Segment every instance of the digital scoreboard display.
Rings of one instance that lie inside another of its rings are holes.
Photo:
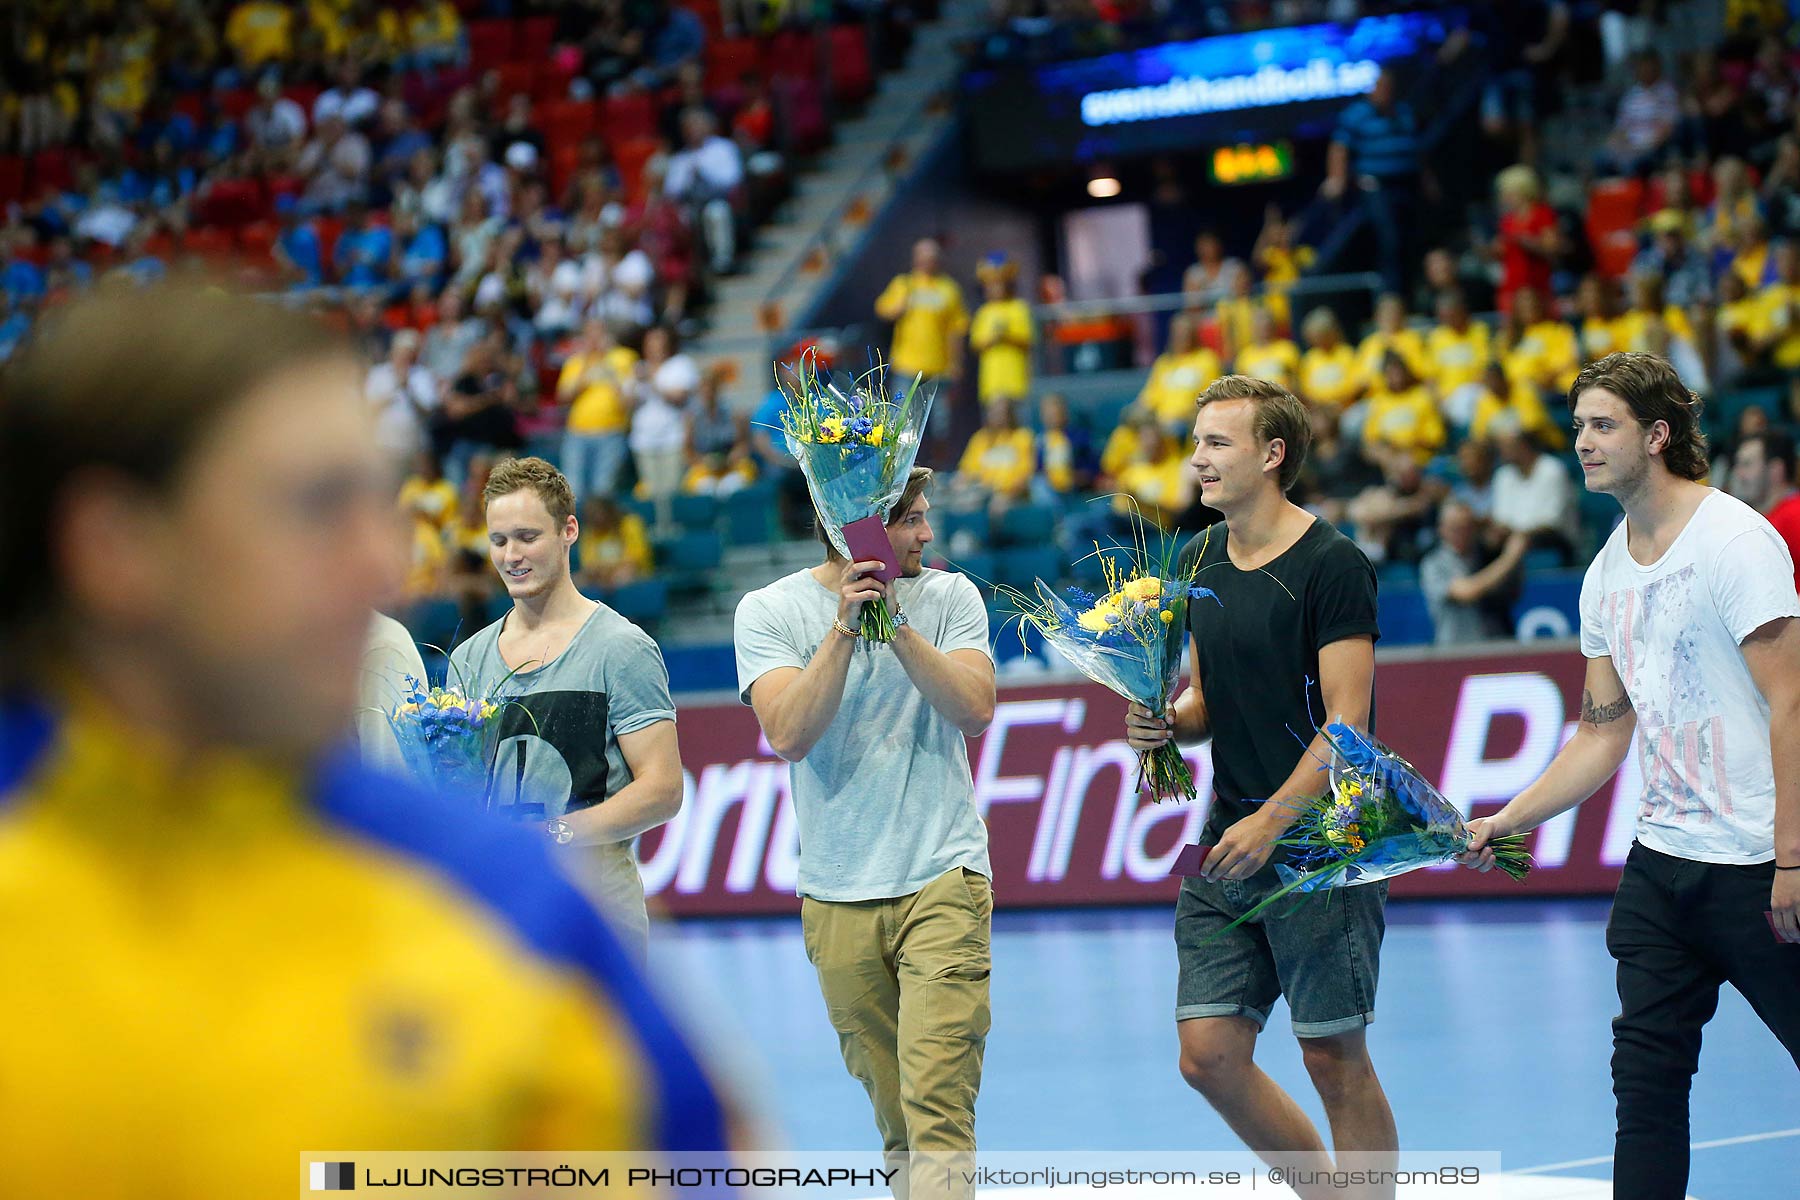
[[[1343,106],[1370,90],[1383,66],[1413,58],[1440,45],[1458,14],[1439,10],[1368,17],[1349,24],[1321,24],[1226,35],[1053,64],[985,66],[964,75],[962,104],[974,165],[980,171],[1003,172],[1122,159],[1143,154],[1173,151],[1204,153],[1214,147],[1268,144],[1328,136]]]

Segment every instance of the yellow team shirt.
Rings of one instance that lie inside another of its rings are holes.
[[[1236,373],[1277,383],[1292,389],[1299,368],[1300,354],[1295,343],[1287,339],[1277,339],[1268,343],[1247,345],[1238,351],[1234,365]]]
[[[1770,252],[1770,244],[1766,241],[1734,255],[1729,268],[1737,273],[1749,289],[1754,292],[1764,286],[1764,277]]]
[[[1344,342],[1329,350],[1310,349],[1302,356],[1299,369],[1300,389],[1309,402],[1342,409],[1355,399],[1360,390],[1355,350]]]
[[[272,60],[278,61],[288,59],[292,49],[292,14],[285,6],[266,0],[248,0],[234,9],[227,23],[225,37],[226,41],[246,64],[256,66]]]
[[[1234,297],[1220,301],[1216,306],[1216,316],[1227,350],[1247,345],[1252,341],[1254,316],[1258,309],[1266,310],[1277,329],[1289,326],[1291,311],[1287,295],[1279,290],[1266,290],[1262,297]]]
[[[1170,454],[1156,462],[1135,462],[1125,468],[1118,477],[1118,486],[1122,494],[1114,498],[1113,507],[1116,512],[1127,513],[1131,510],[1128,497],[1135,499],[1144,515],[1163,528],[1170,528],[1189,501],[1189,486],[1185,476],[1188,464],[1180,455]]]
[[[1161,425],[1193,421],[1199,394],[1224,374],[1220,357],[1208,347],[1199,347],[1183,355],[1163,354],[1153,362],[1149,378],[1138,398],[1140,403],[1146,405]]]
[[[878,316],[896,322],[890,357],[893,368],[903,377],[919,373],[931,378],[944,375],[950,370],[950,340],[968,330],[969,321],[959,286],[948,275],[926,276],[909,273],[894,278],[875,303]]]
[[[993,492],[1004,495],[1017,495],[1025,490],[1035,469],[1035,442],[1030,429],[998,431],[983,427],[973,435],[959,463],[959,472],[979,482]]]
[[[1488,326],[1472,321],[1466,330],[1459,332],[1446,326],[1433,327],[1427,339],[1426,348],[1431,377],[1440,394],[1446,395],[1465,384],[1480,381],[1487,367],[1490,357]]]
[[[1447,434],[1442,417],[1428,389],[1421,385],[1397,394],[1384,389],[1371,393],[1363,429],[1363,442],[1368,446],[1386,445],[1410,452],[1420,464],[1428,461],[1445,443]]]
[[[969,331],[970,347],[978,353],[978,394],[982,402],[1000,396],[1022,398],[1030,391],[1030,344],[1033,339],[1033,328],[1029,306],[1023,299],[1013,298],[1002,301],[985,303],[976,310]]]
[[[1470,429],[1471,436],[1476,439],[1490,439],[1493,435],[1492,426],[1496,419],[1509,412],[1521,431],[1536,438],[1553,449],[1560,450],[1566,448],[1567,440],[1562,427],[1554,421],[1537,388],[1528,382],[1518,380],[1511,383],[1509,393],[1503,398],[1485,389],[1476,406]]]
[[[1777,367],[1789,370],[1800,369],[1800,317],[1796,313],[1796,306],[1800,306],[1800,285],[1774,284],[1757,294],[1755,301],[1759,309],[1759,336],[1779,335],[1772,351],[1772,360]]]
[[[460,15],[454,5],[445,0],[423,5],[408,15],[406,35],[413,50],[448,50],[457,46],[461,38],[462,26]]]
[[[706,460],[694,462],[683,477],[682,490],[689,494],[718,494],[718,485],[734,477],[743,485],[754,483],[757,477],[755,465],[747,459],[720,466]]]
[[[292,1195],[302,1152],[338,1147],[411,1151],[721,1144],[723,1131],[696,1067],[671,1072],[670,1033],[643,1019],[647,999],[622,950],[537,842],[486,828],[452,806],[344,761],[296,768],[241,751],[190,751],[118,720],[98,697],[53,707],[0,710],[0,939],[6,947],[0,1004],[8,1087],[0,1089],[9,1196],[128,1200],[151,1195],[216,1200]],[[715,1129],[670,1127],[697,1120]]]
[[[1605,319],[1599,318],[1588,318],[1583,321],[1580,336],[1581,353],[1585,362],[1592,362],[1624,348],[1619,322],[1620,318]]]
[[[443,571],[449,557],[444,532],[437,523],[425,516],[415,514],[412,520],[409,560],[405,588],[409,600],[435,595],[443,581]]]
[[[1648,353],[1652,348],[1649,337],[1652,315],[1638,309],[1624,314],[1613,323],[1617,349]],[[1672,305],[1667,307],[1662,315],[1663,325],[1671,337],[1693,342],[1693,330],[1685,312],[1678,307]]]
[[[579,545],[582,567],[587,570],[624,564],[632,567],[641,575],[649,575],[653,569],[653,557],[645,523],[635,512],[624,512],[617,529],[607,533],[583,532]]]
[[[1297,281],[1302,271],[1310,267],[1317,257],[1312,247],[1301,245],[1290,249],[1277,246],[1269,246],[1258,252],[1255,260],[1262,273],[1263,280],[1267,289],[1284,291]]]
[[[1039,436],[1042,472],[1050,487],[1058,493],[1067,493],[1073,490],[1075,481],[1074,445],[1063,430],[1045,430]]]
[[[630,414],[624,400],[623,386],[630,378],[638,360],[637,353],[623,346],[608,350],[597,365],[598,374],[572,400],[566,426],[569,432],[593,434],[627,433],[630,427]],[[558,391],[587,374],[591,355],[576,354],[570,356],[559,374]]]
[[[1103,474],[1117,480],[1130,465],[1144,461],[1140,453],[1138,431],[1127,424],[1121,423],[1110,435],[1102,451],[1099,468]],[[1171,452],[1170,440],[1165,437],[1162,441],[1164,455]]]
[[[1364,338],[1357,350],[1357,366],[1359,383],[1372,389],[1383,387],[1382,363],[1389,352],[1397,353],[1417,379],[1429,378],[1430,371],[1423,338],[1418,330],[1407,328],[1391,335],[1378,330]]]
[[[1572,386],[1580,367],[1580,354],[1574,330],[1563,321],[1545,320],[1533,325],[1524,332],[1503,358],[1509,377],[1530,382],[1538,387],[1564,393]]]
[[[416,513],[428,520],[441,532],[448,530],[458,517],[458,494],[456,488],[446,479],[428,481],[419,475],[406,479],[399,493],[398,506],[402,513]]]

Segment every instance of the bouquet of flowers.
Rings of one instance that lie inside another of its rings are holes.
[[[516,670],[499,680],[485,696],[475,696],[463,682],[436,688],[410,675],[405,676],[407,691],[391,709],[381,709],[391,726],[408,769],[418,781],[451,796],[482,797],[485,808],[489,773],[498,746],[501,716],[508,707],[518,707],[530,718],[529,711],[500,694]]]
[[[1190,602],[1207,599],[1223,604],[1211,590],[1194,585],[1200,554],[1186,568],[1176,564],[1173,541],[1164,536],[1159,553],[1153,557],[1141,536],[1137,545],[1107,553],[1095,552],[1103,565],[1105,592],[1098,596],[1075,587],[1059,594],[1041,579],[1035,581],[1037,598],[1001,588],[1018,613],[1022,643],[1026,624],[1031,626],[1085,676],[1160,716],[1164,714],[1178,676]],[[1148,790],[1157,801],[1195,798],[1193,773],[1173,740],[1157,749],[1139,754],[1138,791]]]
[[[1302,802],[1298,819],[1275,845],[1291,848],[1292,857],[1274,868],[1285,885],[1239,920],[1247,919],[1290,893],[1308,893],[1391,878],[1421,868],[1450,862],[1466,851],[1473,838],[1459,811],[1407,761],[1364,730],[1335,721],[1321,731],[1331,747],[1331,760],[1323,768],[1330,782],[1322,796]],[[1533,865],[1522,834],[1491,839],[1496,865],[1515,880],[1523,880]]]
[[[885,519],[903,493],[918,452],[932,400],[917,376],[898,399],[888,392],[884,367],[878,366],[858,378],[835,380],[819,371],[816,355],[810,351],[792,368],[793,380],[781,419],[786,444],[805,476],[816,511],[837,553],[855,561],[851,545],[857,531],[847,536],[845,528],[869,521],[862,533],[885,537]],[[884,600],[863,605],[861,633],[872,640],[889,641],[895,635],[892,614]]]

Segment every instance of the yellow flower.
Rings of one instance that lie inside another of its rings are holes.
[[[1160,613],[1160,620],[1165,624],[1171,624],[1175,618],[1172,610],[1164,609]]]
[[[882,424],[876,424],[866,436],[865,440],[868,445],[876,445],[880,444],[884,433],[885,426]]]
[[[1138,601],[1160,600],[1162,591],[1162,579],[1153,576],[1129,580],[1123,585],[1122,590],[1126,598]]]
[[[827,444],[833,444],[841,442],[844,436],[844,421],[838,417],[830,417],[821,422],[821,441]]]
[[[1101,610],[1096,608],[1083,613],[1078,617],[1078,625],[1085,630],[1098,633],[1104,633],[1110,626]]]

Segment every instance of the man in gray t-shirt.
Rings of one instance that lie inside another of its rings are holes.
[[[735,635],[740,694],[755,710],[771,748],[791,765],[791,792],[799,827],[803,933],[847,1066],[869,1092],[886,1151],[973,1152],[974,1110],[989,1019],[988,991],[991,894],[986,829],[975,806],[965,738],[979,735],[993,718],[995,687],[985,608],[976,587],[964,577],[921,568],[922,549],[933,537],[926,517],[931,471],[917,467],[886,528],[903,575],[886,585],[868,576],[880,563],[847,561],[832,549],[822,566],[797,572],[744,597],[737,609]],[[890,644],[874,643],[858,636],[863,603],[884,596],[901,626]]]
[[[619,613],[580,594],[569,576],[569,549],[580,533],[567,480],[543,459],[509,459],[495,467],[484,491],[491,557],[515,604],[505,616],[459,645],[451,656],[450,680],[477,696],[510,700],[498,719],[500,740],[489,782],[489,804],[499,813],[536,824],[580,862],[577,878],[589,883],[630,944],[643,951],[649,930],[643,887],[632,848],[637,835],[670,819],[682,803],[683,783],[667,670],[655,641]]]

